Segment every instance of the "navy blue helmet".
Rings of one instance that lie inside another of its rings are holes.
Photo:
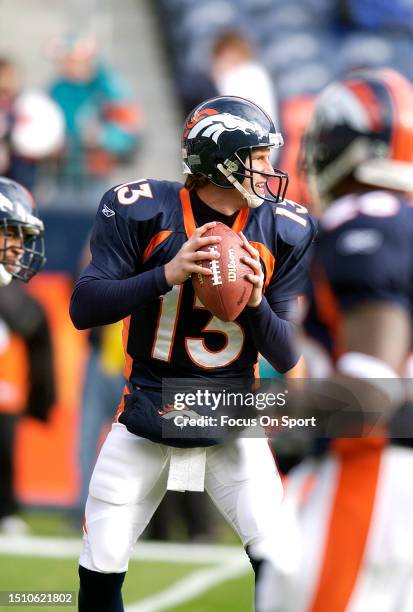
[[[44,228],[43,223],[38,217],[35,211],[34,201],[30,193],[18,183],[5,177],[0,177],[0,287],[9,284],[14,277],[27,283],[43,266],[46,260],[44,253]]]

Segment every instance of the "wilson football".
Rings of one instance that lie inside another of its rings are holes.
[[[243,310],[251,296],[253,285],[244,276],[252,271],[251,267],[240,259],[249,253],[244,247],[241,237],[225,224],[218,222],[216,226],[208,230],[203,236],[221,236],[221,242],[206,248],[210,250],[217,250],[221,255],[219,259],[202,261],[198,262],[201,266],[207,267],[212,271],[212,275],[192,274],[192,281],[195,293],[209,312],[223,321],[233,321]]]

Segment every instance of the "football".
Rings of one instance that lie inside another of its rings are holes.
[[[221,255],[219,259],[213,260],[206,260],[198,262],[202,266],[207,267],[212,270],[212,275],[192,274],[192,281],[195,293],[209,312],[223,321],[234,321],[244,308],[250,298],[253,287],[252,283],[246,279],[245,275],[252,272],[251,267],[240,259],[244,256],[249,255],[243,244],[241,237],[225,224],[218,222],[216,226],[208,230],[203,236],[221,236],[222,242],[206,247],[211,250],[217,250]]]

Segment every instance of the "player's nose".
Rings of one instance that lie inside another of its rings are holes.
[[[265,159],[265,167],[264,172],[268,173],[269,174],[273,174],[274,170],[270,160],[269,157],[266,161]]]
[[[11,239],[7,249],[11,251],[11,252],[14,257],[17,258],[22,256],[24,252],[24,250],[19,239]]]

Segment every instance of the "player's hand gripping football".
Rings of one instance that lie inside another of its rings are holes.
[[[188,279],[191,274],[198,273],[208,276],[213,272],[208,268],[203,267],[197,263],[202,260],[212,260],[220,257],[220,253],[199,250],[210,245],[216,244],[221,241],[221,236],[213,236],[203,237],[203,234],[208,230],[216,226],[216,222],[209,222],[196,229],[190,239],[186,241],[173,259],[165,265],[165,277],[167,282],[170,286],[179,285]]]
[[[252,268],[254,272],[250,274],[246,274],[246,278],[253,284],[253,290],[250,298],[246,305],[252,307],[257,307],[260,303],[262,299],[262,295],[264,280],[264,275],[260,261],[259,251],[253,247],[248,241],[242,232],[238,233],[242,238],[245,249],[249,252],[250,256],[243,256],[242,260]]]

